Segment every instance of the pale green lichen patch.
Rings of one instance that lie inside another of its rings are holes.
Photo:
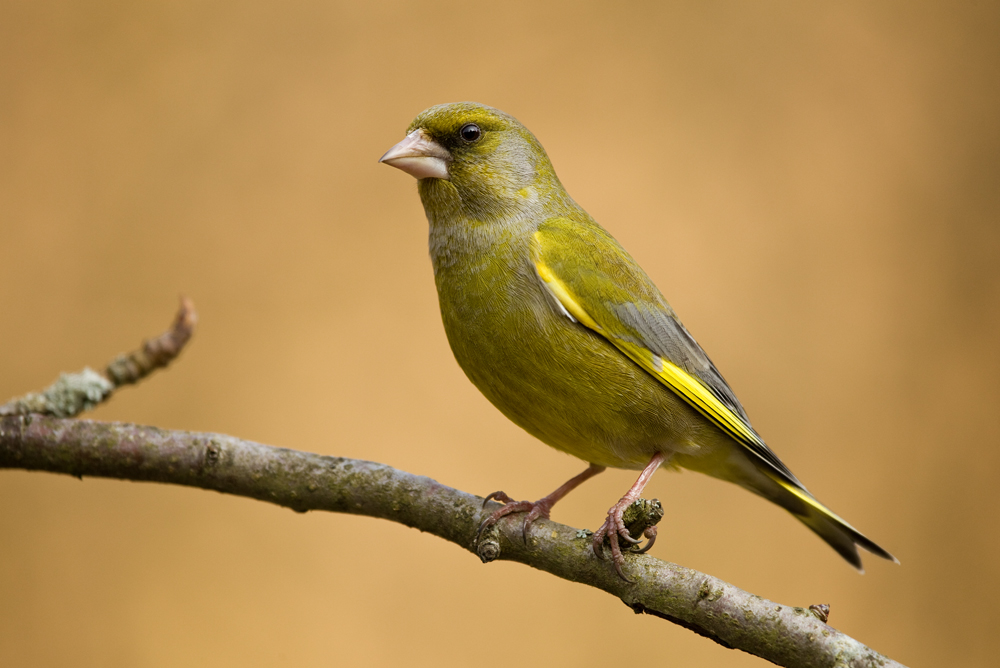
[[[711,582],[707,579],[702,582],[702,583],[698,591],[698,599],[709,602],[713,602],[721,598],[724,592],[721,587],[713,587]]]
[[[0,415],[36,413],[50,415],[57,417],[71,417],[93,408],[100,403],[113,391],[114,387],[108,379],[88,367],[79,372],[71,374],[62,374],[57,381],[41,393],[31,393],[12,401],[0,408]]]

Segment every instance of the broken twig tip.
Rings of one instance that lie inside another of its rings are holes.
[[[181,295],[180,307],[170,328],[158,337],[146,341],[140,349],[117,357],[105,368],[105,376],[117,387],[128,384],[133,384],[144,378],[157,369],[165,367],[177,357],[191,338],[197,321],[197,316],[192,300]]]

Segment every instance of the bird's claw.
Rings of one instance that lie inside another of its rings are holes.
[[[484,500],[483,507],[491,500],[496,500],[506,504],[485,518],[477,530],[476,543],[478,543],[483,532],[494,525],[505,516],[520,512],[527,512],[522,527],[522,537],[527,544],[528,533],[533,522],[540,517],[547,519],[549,518],[550,505],[543,500],[534,502],[524,501],[515,501],[503,491],[498,491],[488,495]]]
[[[638,545],[641,541],[632,537],[624,523],[623,516],[624,510],[629,504],[624,499],[609,510],[607,520],[593,535],[593,549],[596,556],[600,559],[604,560],[604,542],[606,538],[610,546],[614,568],[620,577],[627,582],[633,583],[623,572],[625,558],[618,540],[622,540],[632,546]],[[651,549],[657,534],[655,525],[649,527],[643,532],[643,536],[648,540],[647,544],[638,550],[632,549],[634,553],[641,554]]]
[[[496,500],[504,504],[510,503],[513,501],[504,491],[500,490],[490,494],[485,497],[482,507],[485,508],[489,501]]]
[[[643,535],[647,540],[646,544],[634,552],[637,554],[644,554],[652,547],[655,542],[657,535],[657,528],[655,525],[647,527],[643,533]]]

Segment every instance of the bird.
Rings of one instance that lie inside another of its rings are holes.
[[[412,121],[403,140],[391,147],[379,160],[416,178],[429,229],[429,249],[445,333],[458,364],[481,393],[510,420],[546,444],[587,462],[590,466],[539,501],[516,501],[501,490],[485,497],[504,504],[480,523],[479,534],[509,514],[524,513],[522,529],[526,541],[533,521],[549,517],[554,504],[585,481],[609,468],[642,471],[633,486],[612,506],[591,541],[596,558],[605,559],[607,542],[615,571],[624,579],[625,552],[646,551],[655,539],[655,527],[645,532],[646,544],[629,533],[622,516],[660,467],[688,469],[736,484],[786,509],[862,573],[862,564],[857,547],[894,562],[898,560],[815,499],[756,432],[738,398],[649,277],[620,244],[566,193],[543,146],[524,125],[507,113],[477,102],[432,105]]]

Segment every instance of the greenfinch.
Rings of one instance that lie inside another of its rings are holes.
[[[624,579],[622,543],[640,551],[624,524],[623,514],[660,466],[681,467],[734,483],[785,508],[861,571],[857,546],[886,559],[897,560],[815,499],[758,435],[733,391],[638,263],[564,190],[542,145],[511,115],[484,105],[466,102],[433,106],[415,117],[404,138],[379,160],[414,176],[429,225],[429,247],[444,327],[455,358],[473,384],[509,419],[548,445],[588,462],[591,466],[539,501],[516,501],[499,491],[488,496],[506,504],[483,520],[480,532],[510,513],[524,513],[524,537],[537,517],[548,518],[553,505],[580,483],[610,467],[642,471],[636,482],[609,511],[603,524],[593,535],[593,552],[602,559],[607,541],[615,569]],[[656,536],[650,530],[646,550]]]

